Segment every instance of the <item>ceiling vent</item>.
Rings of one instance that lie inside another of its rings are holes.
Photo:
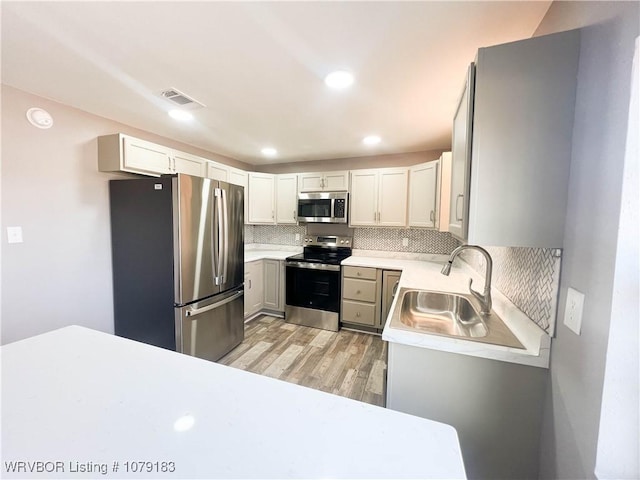
[[[205,107],[205,105],[188,96],[175,88],[171,88],[166,90],[161,91],[159,95],[163,98],[180,107],[184,109],[194,109],[201,108]]]

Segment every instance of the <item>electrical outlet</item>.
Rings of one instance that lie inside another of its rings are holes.
[[[295,235],[295,241],[298,242],[300,241],[300,235],[301,234],[297,233]]]
[[[7,235],[8,243],[22,243],[23,241],[22,228],[19,226],[9,226],[11,227],[7,227]]]
[[[565,310],[564,323],[571,330],[578,335],[580,335],[584,302],[584,294],[572,288],[568,288]]]
[[[409,243],[409,239],[405,237],[405,238],[402,239],[402,246],[404,247],[408,247]]]

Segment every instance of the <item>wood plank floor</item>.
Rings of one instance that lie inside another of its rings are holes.
[[[282,319],[263,315],[245,325],[245,339],[242,344],[217,362],[219,363],[261,374],[380,406],[384,406],[386,393],[387,345],[379,336],[344,330],[334,332],[284,323]]]

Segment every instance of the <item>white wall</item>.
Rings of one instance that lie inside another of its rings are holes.
[[[536,35],[582,27],[580,59],[572,148],[572,155],[561,279],[560,309],[556,337],[552,343],[550,386],[546,401],[541,450],[540,478],[586,479],[594,476],[606,357],[612,307],[612,298],[622,180],[634,44],[640,28],[639,2],[554,2],[537,30]],[[581,336],[577,336],[562,323],[568,286],[585,293],[584,313]]]
[[[142,131],[2,85],[2,165],[1,174],[2,216],[1,249],[2,314],[1,343],[6,343],[72,324],[77,324],[107,332],[113,332],[112,286],[108,194],[108,180],[117,176],[97,171],[97,136],[122,132],[209,158],[221,160],[243,168],[247,165]],[[25,117],[27,109],[34,106],[45,108],[52,114],[55,123],[51,129],[43,130],[30,126]],[[6,226],[19,226],[23,228],[24,244],[7,244]]]

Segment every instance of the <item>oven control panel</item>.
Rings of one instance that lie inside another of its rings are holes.
[[[307,236],[304,238],[303,245],[306,246],[313,246],[336,247],[351,247],[352,243],[353,237],[343,236],[330,236],[325,235],[321,236]]]

